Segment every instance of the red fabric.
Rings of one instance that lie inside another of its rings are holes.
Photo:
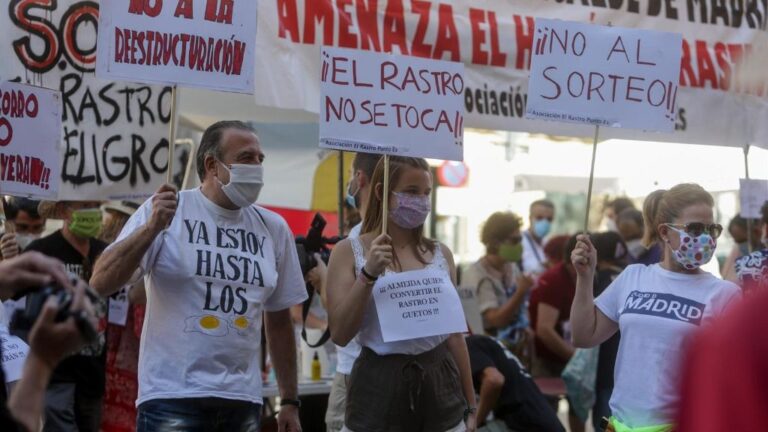
[[[302,235],[306,235],[309,229],[314,216],[318,212],[310,210],[303,210],[266,206],[264,207],[275,212],[282,216],[286,221],[295,236]],[[325,219],[327,223],[326,227],[323,233],[324,237],[332,237],[338,235],[338,218],[336,213],[320,212]]]
[[[135,404],[138,392],[138,385],[137,378],[140,334],[143,323],[145,306],[131,305],[125,327],[112,324],[108,324],[107,331],[106,387],[104,396],[101,428],[101,432],[132,432],[136,430],[136,412]]]
[[[539,304],[544,303],[558,310],[559,314],[556,330],[559,335],[563,337],[563,324],[570,319],[570,310],[575,294],[575,280],[571,278],[565,263],[559,263],[548,270],[540,276],[536,287],[531,293],[529,304],[529,311],[532,327],[536,330]],[[566,360],[559,357],[545,346],[537,335],[535,342],[537,356],[551,362],[565,364]]]
[[[768,431],[768,347],[768,312],[768,291],[763,291],[754,296],[750,296],[728,312],[719,320],[708,327],[697,336],[686,358],[681,393],[680,409],[677,432]]]

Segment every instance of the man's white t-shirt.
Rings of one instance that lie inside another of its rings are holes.
[[[139,365],[139,394],[137,405],[152,399],[211,397],[262,403],[261,353],[260,341],[263,312],[284,310],[305,300],[307,295],[292,235],[285,221],[274,212],[255,206],[233,211],[219,207],[205,197],[199,189],[179,192],[178,209],[167,231],[157,236],[140,263],[141,272],[148,277],[148,300],[141,342]],[[128,221],[116,242],[123,240],[145,224],[152,215],[152,200],[147,200]]]
[[[596,306],[609,318],[619,324],[621,339],[615,367],[615,382],[610,404],[613,415],[630,428],[667,424],[673,421],[677,405],[682,356],[690,338],[700,327],[722,313],[732,300],[740,296],[740,289],[734,284],[717,278],[708,273],[693,275],[672,272],[664,269],[658,264],[648,266],[637,264],[626,268],[618,277],[595,301]]]
[[[343,347],[336,345],[337,353],[337,366],[336,371],[341,374],[350,375],[355,362],[361,352],[362,348],[355,337],[348,343],[346,347]],[[361,232],[362,222],[351,229],[348,235],[350,239],[359,237]]]
[[[536,242],[532,235],[526,230],[522,235],[523,252],[522,261],[524,273],[527,274],[537,276],[543,273],[546,269],[545,264],[547,260],[543,248],[543,240],[541,244]]]

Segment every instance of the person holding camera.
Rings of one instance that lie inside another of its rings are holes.
[[[382,287],[399,276],[434,282],[431,292],[461,307],[455,286],[456,272],[452,254],[446,246],[423,236],[424,223],[431,210],[430,200],[432,181],[428,164],[424,159],[392,156],[390,160],[389,195],[384,195],[384,164],[379,162],[372,178],[372,190],[360,237],[342,241],[333,250],[329,263],[327,287],[331,334],[335,343],[345,346],[355,337],[363,347],[349,377],[345,419],[343,431],[475,431],[477,411],[467,348],[462,333],[442,334],[385,342],[381,326],[387,322],[379,319],[375,302],[374,286],[379,278],[383,278]],[[383,212],[385,198],[390,204],[388,213]],[[455,316],[461,326],[465,327],[463,316]],[[388,229],[382,233],[386,216]]]
[[[81,280],[72,281],[61,262],[36,252],[31,252],[0,262],[0,300],[20,297],[44,287],[58,287],[66,292],[65,296],[71,296],[71,303],[67,309],[59,300],[60,296],[51,296],[45,299],[40,313],[29,335],[30,350],[25,362],[22,377],[16,384],[9,401],[4,386],[0,385],[0,431],[40,431],[48,383],[57,364],[72,352],[77,351],[86,341],[86,334],[92,335],[96,320],[93,314],[93,306],[86,295],[86,284]],[[5,383],[4,371],[0,367],[0,382]],[[83,327],[90,327],[91,331],[83,333]]]
[[[255,431],[259,429],[262,400],[262,380],[260,364],[262,322],[266,323],[266,338],[275,370],[282,404],[278,418],[279,431],[300,432],[295,343],[290,307],[303,302],[307,295],[292,233],[282,217],[255,204],[262,188],[264,154],[255,131],[244,122],[222,121],[211,125],[204,133],[196,155],[197,172],[202,184],[198,189],[179,192],[171,185],[164,185],[132,215],[115,242],[105,252],[97,263],[91,283],[104,297],[146,274],[149,288],[139,367],[137,432],[176,430],[208,432]]]
[[[97,339],[78,352],[63,360],[56,369],[49,385],[46,398],[46,419],[44,431],[53,432],[75,430],[82,432],[98,432],[101,419],[102,403],[105,385],[105,339],[107,300],[95,301],[94,305],[99,322]],[[102,215],[99,201],[42,201],[38,208],[40,216],[50,219],[61,219],[64,223],[62,228],[47,236],[32,242],[24,251],[36,251],[57,259],[64,263],[66,269],[87,282],[90,277],[94,263],[107,244],[96,238],[101,231],[102,225]],[[25,336],[21,331],[20,336]]]

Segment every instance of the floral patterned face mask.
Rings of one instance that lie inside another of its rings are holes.
[[[668,225],[670,229],[676,231],[680,237],[680,245],[676,250],[672,250],[674,259],[684,268],[688,270],[694,270],[708,263],[714,255],[717,243],[715,239],[708,233],[703,233],[697,236],[692,235],[683,230]]]
[[[394,223],[402,228],[409,229],[413,229],[423,225],[428,215],[431,211],[431,204],[429,195],[419,195],[404,193],[394,192],[397,204],[395,207],[390,210],[389,215]]]

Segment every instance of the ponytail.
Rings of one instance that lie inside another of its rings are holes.
[[[714,200],[711,195],[698,184],[688,183],[679,184],[668,190],[656,190],[649,195],[644,202],[643,207],[643,212],[645,229],[643,243],[646,247],[650,247],[654,243],[659,241],[658,228],[661,224],[672,223],[688,206],[699,204],[705,204],[714,208]]]

